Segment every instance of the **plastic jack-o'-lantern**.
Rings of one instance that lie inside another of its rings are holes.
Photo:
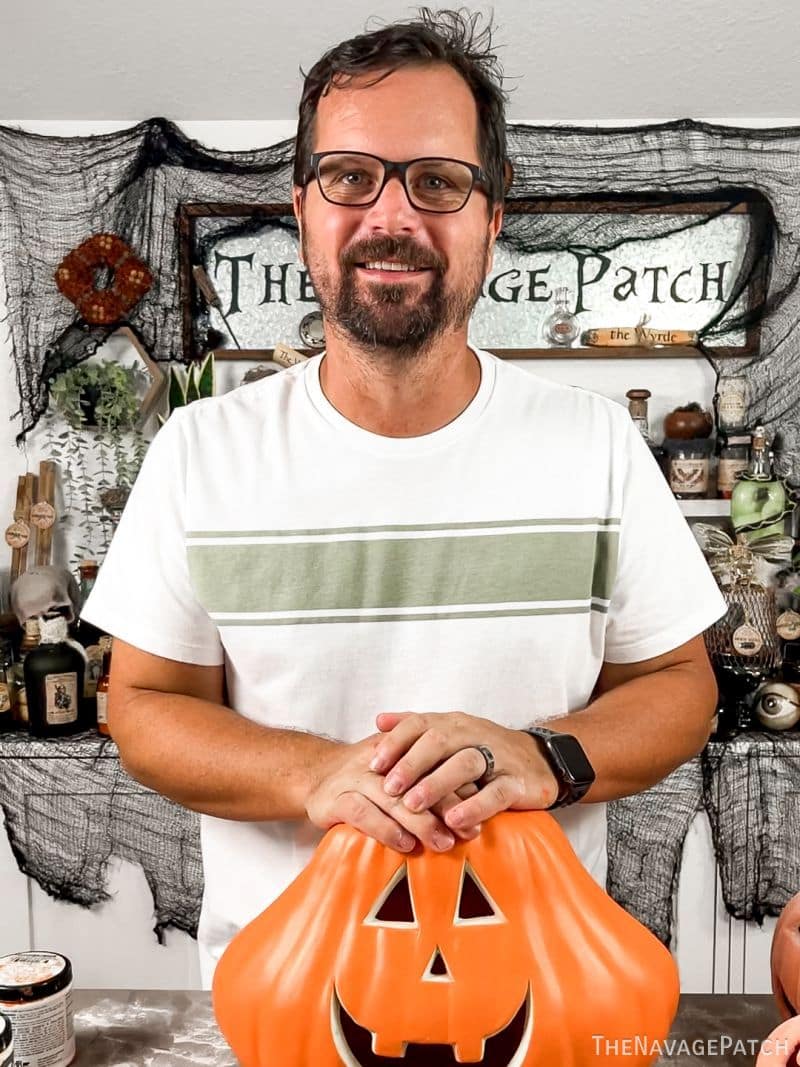
[[[778,1010],[784,1021],[774,1029],[762,1044],[756,1067],[797,1067],[800,1062],[800,1000],[800,893],[797,893],[783,908],[772,937],[771,960],[772,988]]]
[[[777,1026],[762,1043],[756,1063],[756,1067],[797,1067],[800,1062],[800,1016],[794,1016]]]
[[[542,811],[500,814],[486,823],[479,837],[441,854],[423,850],[404,856],[346,826],[337,826],[324,837],[307,868],[270,907],[236,936],[219,962],[214,981],[214,1007],[220,1027],[243,1067],[431,1067],[479,1064],[495,1067],[575,1067],[602,1062],[634,1067],[654,1062],[653,1046],[665,1039],[677,1008],[679,989],[676,967],[666,947],[603,892],[580,863],[555,819]]]
[[[784,906],[773,934],[771,952],[771,969],[773,994],[781,1017],[787,1019],[800,1013],[800,892]]]

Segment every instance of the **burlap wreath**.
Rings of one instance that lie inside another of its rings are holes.
[[[75,305],[86,322],[95,325],[109,325],[122,319],[139,301],[153,284],[153,276],[145,264],[122,239],[113,234],[101,233],[92,236],[68,253],[55,272],[56,284],[61,293]],[[112,283],[106,288],[96,288],[95,270],[103,265],[114,271]]]

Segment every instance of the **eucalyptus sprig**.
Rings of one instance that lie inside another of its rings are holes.
[[[138,363],[124,365],[114,360],[101,360],[94,362],[86,361],[69,369],[52,381],[50,388],[51,406],[50,417],[63,419],[67,424],[64,434],[51,435],[52,455],[62,473],[65,492],[65,520],[72,512],[77,516],[81,543],[76,546],[77,557],[98,555],[96,540],[99,531],[103,550],[109,543],[109,519],[97,495],[113,485],[130,490],[143,461],[147,444],[138,426],[141,402],[140,395],[147,382],[147,377]]]

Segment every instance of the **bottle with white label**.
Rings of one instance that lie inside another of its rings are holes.
[[[29,731],[33,736],[50,737],[73,733],[80,729],[79,712],[84,682],[84,660],[76,648],[67,642],[68,627],[66,619],[61,615],[51,618],[43,617],[40,624],[41,642],[38,648],[28,654],[24,666],[24,673],[28,704]]]
[[[745,433],[726,435],[721,432],[718,438],[719,455],[717,479],[717,496],[724,499],[730,499],[738,479],[749,468],[750,435]]]
[[[17,727],[27,730],[28,726],[28,715],[27,696],[24,675],[24,662],[30,652],[38,648],[40,640],[39,623],[39,618],[28,618],[24,625],[24,635],[19,647],[19,658],[7,671],[7,678],[14,722]]]

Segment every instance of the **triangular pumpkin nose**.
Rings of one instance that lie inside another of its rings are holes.
[[[437,945],[423,976],[423,980],[453,981],[439,946]]]

